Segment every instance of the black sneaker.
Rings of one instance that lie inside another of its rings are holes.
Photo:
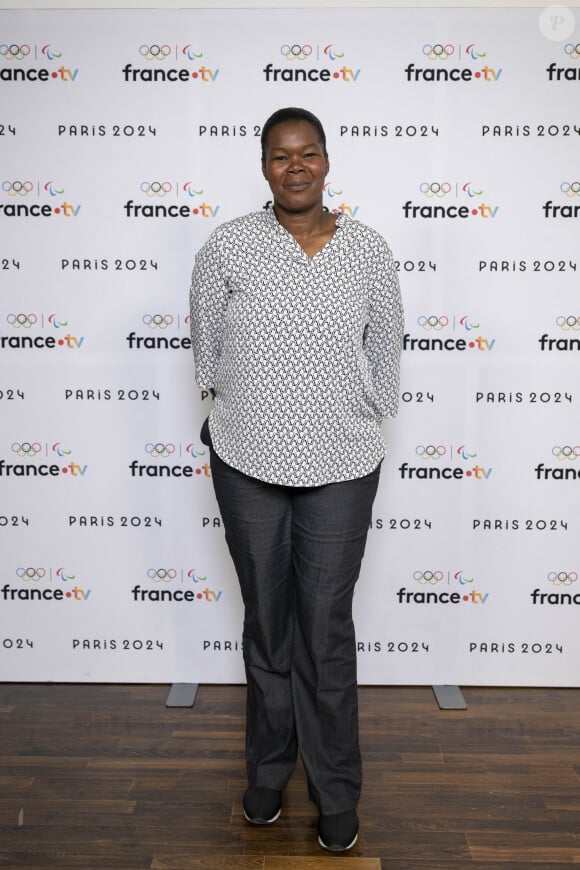
[[[323,848],[334,852],[342,852],[347,851],[355,845],[358,837],[359,822],[356,810],[352,809],[332,815],[320,815],[318,829],[318,841]]]
[[[248,822],[261,825],[270,824],[276,821],[279,817],[281,813],[281,791],[272,789],[255,787],[250,786],[246,791],[243,797],[244,816]]]

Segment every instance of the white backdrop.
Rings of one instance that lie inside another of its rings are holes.
[[[308,10],[0,12],[0,546],[0,680],[242,682],[240,596],[227,552],[199,430],[212,401],[196,388],[188,337],[187,296],[194,253],[218,223],[263,206],[269,197],[259,169],[259,127],[273,109],[301,105],[319,114],[327,130],[331,167],[324,203],[373,225],[389,240],[399,264],[407,321],[400,415],[384,429],[389,448],[355,601],[361,683],[424,683],[578,685],[580,403],[579,371],[580,45],[571,10],[561,21],[532,9],[322,9]]]

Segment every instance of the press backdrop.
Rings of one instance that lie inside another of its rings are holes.
[[[212,400],[195,386],[186,299],[194,254],[220,222],[265,206],[269,193],[260,173],[259,133],[266,116],[283,105],[302,105],[320,116],[327,130],[331,165],[324,205],[372,225],[387,238],[395,254],[407,313],[400,414],[384,428],[389,447],[355,602],[361,683],[425,683],[578,685],[580,428],[579,399],[580,37],[572,14],[508,9],[313,9],[309,10],[39,11],[0,13],[0,680],[242,682],[241,600],[227,550],[199,429]]]

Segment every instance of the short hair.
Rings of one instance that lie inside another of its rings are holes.
[[[294,107],[287,107],[276,111],[268,118],[264,124],[261,135],[262,162],[265,160],[265,154],[268,138],[271,131],[274,127],[280,124],[290,122],[298,122],[305,121],[315,128],[323,147],[324,155],[327,158],[326,141],[326,137],[324,129],[319,119],[312,113],[305,109]]]

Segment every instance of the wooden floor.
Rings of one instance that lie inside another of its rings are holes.
[[[135,870],[324,870],[333,862],[343,870],[431,870],[551,868],[580,865],[580,690],[464,689],[467,711],[439,711],[430,688],[361,688],[361,734],[366,779],[359,811],[362,826],[357,846],[346,856],[324,853],[316,843],[316,809],[308,802],[303,771],[299,767],[285,793],[283,816],[269,827],[250,826],[242,819],[241,798],[244,787],[244,686],[201,686],[193,709],[165,709],[166,686],[34,685],[0,684],[0,868],[23,868]]]

